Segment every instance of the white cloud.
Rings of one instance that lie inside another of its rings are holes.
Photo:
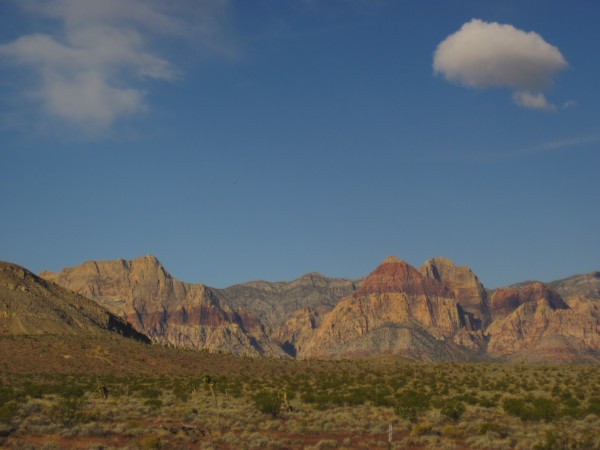
[[[567,67],[567,63],[558,48],[549,44],[536,32],[525,32],[510,25],[484,22],[475,18],[463,25],[460,30],[449,36],[439,44],[434,53],[433,67],[435,74],[441,74],[449,81],[476,88],[507,87],[515,90],[513,98],[518,105],[528,108],[539,109],[555,109],[545,98],[542,92],[553,85],[552,78],[558,71]]]
[[[30,70],[35,75],[33,85],[22,85],[21,94],[34,103],[46,117],[87,129],[99,130],[108,128],[118,120],[148,110],[145,79],[172,81],[181,77],[181,73],[173,63],[162,57],[152,48],[156,37],[166,37],[192,40],[214,51],[227,52],[226,46],[221,46],[218,37],[221,24],[227,8],[227,0],[217,0],[166,2],[157,0],[21,0],[17,3],[27,12],[59,24],[52,33],[36,33],[24,35],[11,42],[0,45],[0,62],[7,61]]]
[[[516,91],[513,95],[513,101],[518,105],[526,108],[533,109],[556,111],[556,106],[548,103],[546,97],[541,93],[533,94],[528,91]]]

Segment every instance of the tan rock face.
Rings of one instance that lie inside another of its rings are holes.
[[[523,287],[516,287],[496,290],[492,297],[493,314],[496,319],[487,330],[490,336],[488,351],[490,355],[513,359],[519,359],[533,361],[563,361],[567,362],[593,360],[598,357],[600,349],[600,324],[598,312],[592,304],[580,304],[578,310],[571,309],[560,296],[541,283],[536,283]]]
[[[286,321],[278,326],[271,335],[271,339],[276,343],[281,346],[284,351],[295,357],[304,353],[307,343],[313,336],[316,330],[321,324],[324,318],[332,309],[326,306],[314,308],[303,308],[292,313]]]
[[[342,357],[354,354],[368,353],[370,348],[360,348],[372,340],[361,338],[382,327],[392,325],[405,327],[409,329],[418,328],[419,332],[424,331],[434,340],[440,341],[440,346],[446,345],[446,341],[452,342],[455,337],[460,342],[469,346],[471,350],[479,350],[481,343],[481,336],[467,330],[467,318],[446,286],[434,279],[424,277],[419,271],[397,258],[389,257],[364,280],[356,293],[341,300],[324,320],[307,343],[303,352],[299,352],[299,357],[316,357],[323,358]],[[472,335],[472,340],[458,337],[463,334]],[[408,335],[404,332],[397,335],[406,340]],[[391,343],[388,348],[395,348]]]
[[[446,258],[434,258],[427,261],[418,271],[427,278],[435,280],[445,285],[450,291],[463,309],[472,315],[472,321],[479,321],[479,325],[484,327],[491,322],[491,317],[488,302],[488,296],[486,290],[472,270],[465,266],[455,266],[451,260]]]
[[[277,346],[270,343],[260,322],[249,312],[239,312],[222,303],[211,289],[202,285],[187,284],[173,278],[154,257],[149,256],[127,261],[90,261],[76,267],[64,269],[58,274],[43,272],[40,276],[94,299],[107,308],[133,324],[135,328],[158,342],[193,348],[225,351],[238,354],[283,356],[283,352]]]

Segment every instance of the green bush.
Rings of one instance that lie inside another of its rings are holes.
[[[81,399],[71,397],[61,399],[58,404],[51,408],[49,412],[49,415],[52,420],[65,426],[71,426],[80,422],[84,419],[81,409],[83,402]]]
[[[549,421],[560,417],[560,409],[558,403],[550,399],[542,397],[528,397],[524,399],[512,398],[505,399],[503,403],[503,408],[508,414],[516,416],[526,421],[538,421],[542,420]]]
[[[405,419],[413,421],[423,412],[428,410],[430,406],[430,399],[429,395],[419,391],[409,390],[399,393],[396,397],[396,402],[394,406],[394,410],[397,415]]]
[[[139,395],[145,399],[159,399],[161,396],[161,392],[158,390],[149,388],[145,388],[145,389],[139,391]]]
[[[254,400],[254,405],[261,413],[265,414],[269,414],[273,417],[277,417],[281,410],[282,405],[282,401],[280,397],[275,393],[267,391],[261,391],[254,395],[253,402]]]
[[[160,409],[163,405],[163,401],[157,398],[149,398],[144,401],[144,404],[148,406],[152,409]]]
[[[13,400],[9,400],[0,404],[0,422],[8,423],[15,417],[18,411],[18,406],[17,402]]]
[[[441,413],[445,416],[451,420],[455,421],[455,422],[459,420],[465,411],[465,407],[463,403],[459,401],[453,400],[449,400],[441,409]]]
[[[590,414],[594,414],[600,417],[600,397],[591,397],[588,401],[587,409],[587,413]]]
[[[488,432],[497,433],[499,436],[503,438],[507,437],[508,433],[505,427],[502,426],[496,423],[492,423],[486,422],[481,424],[479,431],[479,435],[484,435],[488,433]]]

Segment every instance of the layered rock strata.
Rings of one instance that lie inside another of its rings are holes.
[[[48,280],[54,281],[76,292],[94,299],[111,311],[131,323],[138,330],[157,342],[182,347],[229,352],[233,354],[283,356],[284,352],[269,340],[260,321],[248,311],[238,311],[221,302],[214,290],[200,284],[190,284],[174,279],[154,257],[149,256],[127,261],[90,261],[76,267],[64,269],[57,274],[46,272],[39,275]]]

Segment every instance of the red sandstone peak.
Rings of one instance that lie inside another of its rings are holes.
[[[364,295],[395,292],[399,294],[403,292],[410,295],[420,295],[451,296],[448,290],[440,283],[437,280],[425,278],[418,270],[402,260],[394,256],[389,256],[362,282],[355,295]]]

